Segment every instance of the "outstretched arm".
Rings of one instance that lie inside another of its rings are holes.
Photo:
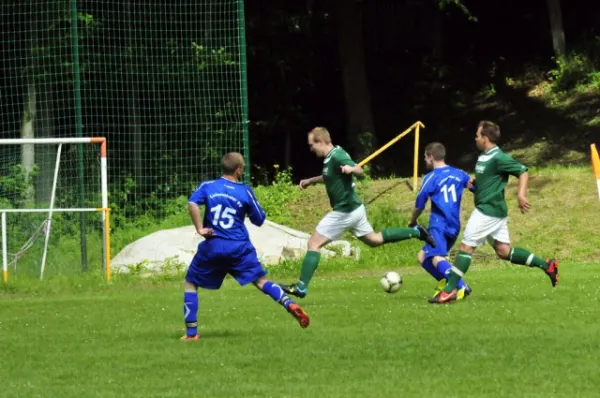
[[[300,189],[304,189],[309,186],[312,185],[324,182],[323,177],[322,175],[321,175],[310,178],[301,180],[299,184]]]
[[[345,165],[341,166],[341,169],[342,173],[347,174],[352,174],[357,177],[363,177],[364,173],[364,171],[360,165],[357,164],[353,166],[347,165]]]
[[[423,210],[416,207],[415,207],[412,213],[410,220],[408,224],[409,227],[414,227],[417,225],[417,221],[421,214],[422,214]]]

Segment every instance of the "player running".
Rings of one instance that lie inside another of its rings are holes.
[[[189,212],[197,232],[206,239],[198,245],[198,249],[190,265],[185,278],[184,309],[184,318],[187,331],[182,340],[199,340],[197,319],[198,305],[197,287],[216,290],[220,288],[226,275],[231,274],[241,286],[251,283],[282,306],[305,328],[309,326],[309,318],[302,308],[287,296],[279,285],[266,279],[267,272],[259,262],[255,248],[251,242],[244,221],[246,214],[254,225],[260,226],[264,223],[266,216],[250,187],[240,182],[244,166],[244,161],[242,155],[234,151],[223,156],[222,161],[223,176],[219,179],[202,183],[192,194],[189,199]],[[199,206],[205,206],[204,219],[202,220]]]
[[[432,303],[448,303],[458,299],[457,284],[469,268],[474,250],[488,240],[499,257],[512,263],[542,269],[550,279],[553,287],[559,282],[558,261],[552,258],[544,260],[524,248],[511,247],[507,219],[508,212],[505,197],[505,189],[510,175],[518,177],[519,183],[517,197],[520,210],[525,214],[531,207],[526,197],[528,178],[528,168],[503,152],[496,144],[500,136],[500,129],[498,125],[489,121],[481,121],[478,126],[475,139],[477,148],[483,152],[479,155],[475,170],[475,179],[470,182],[474,185],[475,201],[475,207],[468,221],[455,263],[451,270],[451,275],[445,288],[428,301]]]
[[[460,219],[461,201],[464,189],[468,186],[470,179],[469,175],[461,170],[450,166],[445,163],[446,150],[443,144],[434,141],[425,147],[424,156],[427,167],[431,171],[423,179],[422,185],[415,202],[415,207],[409,222],[409,227],[417,226],[417,220],[425,208],[427,201],[431,198],[431,212],[429,220],[429,232],[437,244],[433,247],[426,243],[418,255],[418,259],[424,269],[437,280],[438,284],[433,296],[434,297],[444,288],[450,275],[451,264],[447,261],[447,257],[459,234],[461,225]],[[471,289],[461,278],[457,285],[457,299],[460,300],[471,293]]]
[[[302,298],[306,296],[309,284],[318,266],[320,259],[320,249],[332,241],[340,238],[345,232],[350,231],[368,246],[375,247],[388,243],[414,238],[426,241],[434,248],[436,244],[425,227],[418,225],[413,228],[388,228],[380,232],[375,232],[367,219],[365,207],[354,190],[353,176],[362,177],[364,172],[361,166],[356,164],[341,147],[333,145],[330,134],[325,127],[316,127],[308,133],[308,144],[311,151],[324,160],[321,175],[300,181],[300,189],[304,189],[311,185],[324,182],[332,209],[318,224],[315,231],[309,239],[307,246],[307,252],[303,261],[299,281],[290,285],[282,285],[283,290],[287,293]]]

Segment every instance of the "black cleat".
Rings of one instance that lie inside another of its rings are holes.
[[[307,292],[306,290],[303,290],[297,287],[297,284],[292,284],[288,285],[280,284],[280,286],[282,289],[286,294],[295,296],[300,298],[304,298],[306,296]]]
[[[428,231],[425,226],[421,225],[417,225],[416,229],[419,231],[420,235],[419,239],[426,242],[434,248],[436,247],[436,245],[435,241],[432,236]]]
[[[551,281],[553,287],[554,287],[558,284],[559,280],[559,275],[558,268],[559,264],[557,260],[553,258],[551,259],[547,259],[546,262],[548,264],[548,268],[543,271],[547,274]]]

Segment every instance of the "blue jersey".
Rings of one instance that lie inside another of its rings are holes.
[[[460,231],[460,214],[462,194],[470,179],[469,175],[462,170],[449,166],[446,166],[434,169],[424,177],[421,189],[417,197],[415,207],[421,210],[424,209],[428,199],[431,199],[431,214],[429,224],[429,229],[439,229],[450,235],[457,235]]]
[[[240,182],[232,182],[222,177],[216,180],[204,182],[193,192],[189,199],[189,203],[205,206],[203,222],[203,227],[212,228],[215,236],[236,241],[249,241],[249,235],[244,223],[246,214],[254,225],[261,226],[266,218],[266,214],[259,204],[251,188]]]

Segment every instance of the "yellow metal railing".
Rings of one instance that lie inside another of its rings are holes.
[[[420,128],[425,128],[424,124],[420,121],[417,121],[407,129],[391,140],[376,151],[364,159],[358,164],[362,167],[389,147],[414,130],[415,132],[414,146],[413,167],[413,192],[417,191],[418,170],[419,148],[420,132]]]

